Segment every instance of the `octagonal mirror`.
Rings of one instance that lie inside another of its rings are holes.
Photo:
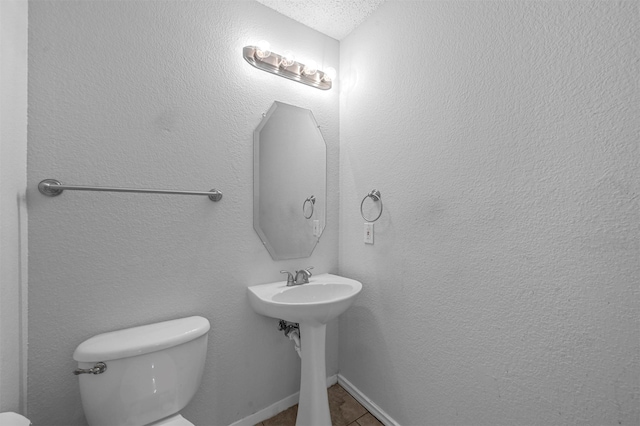
[[[273,259],[280,260],[310,257],[325,227],[326,205],[326,144],[311,110],[275,101],[254,132],[254,228]]]

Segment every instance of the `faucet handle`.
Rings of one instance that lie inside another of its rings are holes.
[[[298,284],[302,284],[309,283],[309,279],[312,275],[312,274],[309,269],[313,269],[313,267],[310,267],[296,271],[295,276],[295,283]],[[300,279],[299,280],[300,275],[302,275]]]
[[[293,274],[290,272],[285,270],[281,270],[280,273],[285,274],[285,273],[288,274],[287,281],[287,286],[290,286],[294,284],[295,280]]]

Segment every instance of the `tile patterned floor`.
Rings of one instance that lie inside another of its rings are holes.
[[[330,409],[330,413],[333,426],[384,426],[337,383],[328,389],[328,396]],[[256,425],[257,426],[294,426],[296,418],[298,406],[295,405],[271,418]]]

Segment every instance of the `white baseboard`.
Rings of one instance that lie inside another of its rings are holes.
[[[338,374],[338,383],[350,394],[364,407],[375,417],[386,426],[401,426],[383,410],[372,401],[342,375]]]
[[[299,402],[299,391],[251,415],[233,423],[229,426],[253,426],[261,422],[270,418],[296,404]],[[339,382],[338,375],[327,377],[327,388]]]
[[[339,378],[338,380],[339,375],[338,374],[328,377],[327,378],[327,388],[328,388],[337,383],[338,383]]]

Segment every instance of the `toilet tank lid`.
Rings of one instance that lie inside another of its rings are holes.
[[[21,415],[13,412],[4,412],[0,414],[0,425],[5,426],[30,426],[31,422],[28,419]]]
[[[168,348],[193,340],[207,333],[210,328],[209,322],[206,318],[198,316],[178,319],[99,334],[86,340],[77,347],[73,355],[74,359],[79,362],[97,362],[117,359],[140,355]]]

